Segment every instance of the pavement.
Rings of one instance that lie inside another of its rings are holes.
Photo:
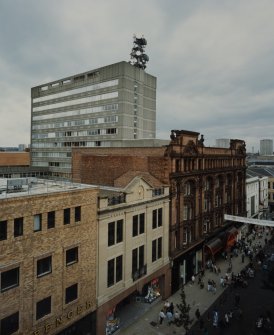
[[[166,319],[164,319],[163,323],[159,325],[158,318],[159,312],[164,306],[164,301],[160,298],[151,304],[147,304],[142,302],[131,303],[124,309],[121,316],[120,315],[121,323],[120,327],[115,333],[115,335],[146,335],[185,334],[183,327],[178,327],[174,324],[169,325]],[[186,299],[186,303],[190,305],[191,309],[189,314],[192,321],[191,329],[197,329],[197,319],[195,315],[195,312],[199,307],[200,315],[207,314],[216,301],[220,300],[225,291],[231,288],[222,288],[220,285],[220,276],[224,276],[228,269],[228,260],[226,260],[221,256],[216,259],[216,266],[221,269],[220,273],[214,273],[207,269],[204,276],[203,281],[205,285],[204,289],[199,288],[197,276],[194,284],[190,283],[185,283],[184,288]],[[237,274],[248,265],[249,261],[246,256],[244,264],[240,255],[237,257],[232,257],[232,273]],[[168,298],[169,302],[173,302],[175,308],[173,309],[178,311],[177,304],[181,303],[180,290]],[[271,236],[264,233],[261,238],[257,237],[252,241],[252,245],[255,245],[259,243],[264,247],[266,237],[268,241]],[[217,285],[216,293],[210,292],[207,291],[207,283],[209,279],[214,280]],[[203,334],[203,332],[194,331],[193,334]]]

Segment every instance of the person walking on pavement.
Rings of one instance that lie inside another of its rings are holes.
[[[167,317],[166,316],[163,310],[162,309],[159,313],[159,324],[162,324],[163,320]]]
[[[246,254],[242,253],[242,263],[244,263],[245,259],[245,255]]]
[[[229,319],[228,313],[225,313],[224,317],[225,321],[225,327],[229,327],[229,323],[230,317]]]
[[[200,318],[200,312],[198,307],[195,312],[195,314],[197,318],[198,321]]]
[[[216,327],[218,326],[219,316],[218,311],[215,309],[214,308],[213,315],[213,327],[217,328]]]
[[[169,326],[172,322],[173,320],[173,315],[169,309],[166,314],[167,319],[168,323]]]

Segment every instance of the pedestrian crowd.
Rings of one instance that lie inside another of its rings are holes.
[[[180,316],[179,315],[178,311],[175,311],[173,302],[168,302],[170,301],[166,300],[163,307],[159,313],[159,324],[162,324],[165,319],[167,320],[168,325],[172,325],[170,324],[173,323],[178,324]]]

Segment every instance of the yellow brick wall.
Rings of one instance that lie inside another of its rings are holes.
[[[97,226],[96,222],[97,200],[97,190],[87,189],[60,193],[35,196],[18,197],[13,199],[6,199],[0,200],[0,221],[8,220],[8,239],[0,242],[0,272],[20,265],[20,286],[0,293],[0,319],[20,311],[20,328],[19,334],[33,334],[37,335],[48,334],[55,334],[85,315],[96,310],[96,274]],[[36,302],[50,295],[52,296],[51,313],[36,322]],[[52,273],[51,273],[37,279],[37,259],[52,255]],[[78,300],[69,304],[65,305],[65,288],[78,282]],[[67,267],[65,261],[66,249],[78,246],[78,262]],[[20,217],[24,217],[24,236],[13,238],[13,220]],[[42,213],[42,231],[33,232],[33,215]],[[47,229],[47,215],[48,211],[56,211],[55,228]],[[63,208],[71,208],[71,224],[63,225]],[[81,222],[74,223],[74,210],[75,206],[81,206]]]

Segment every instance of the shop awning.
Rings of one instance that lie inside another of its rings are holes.
[[[220,238],[216,238],[210,241],[205,244],[205,248],[208,249],[209,252],[213,255],[214,255],[223,248],[223,243],[221,239]]]
[[[233,227],[228,230],[227,231],[228,237],[234,237],[235,238],[236,237],[238,233],[238,229],[234,227]]]
[[[227,247],[233,246],[236,240],[238,234],[238,230],[234,227],[233,227],[229,229],[227,231],[226,248]]]

